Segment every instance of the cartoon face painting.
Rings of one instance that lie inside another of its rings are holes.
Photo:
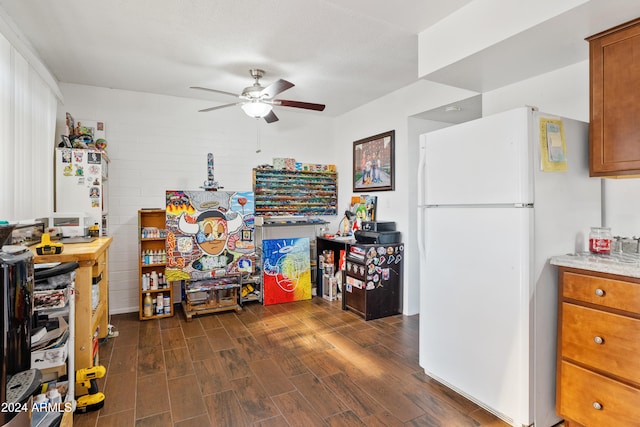
[[[200,215],[197,222],[198,227],[198,231],[196,234],[196,239],[202,250],[211,255],[217,255],[221,253],[225,247],[228,235],[227,221],[223,214],[217,211],[207,211]]]

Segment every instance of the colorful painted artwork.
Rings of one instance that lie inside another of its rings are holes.
[[[206,191],[166,191],[166,252],[167,258],[165,272],[168,281],[190,280],[195,281],[244,272],[250,273],[255,270],[254,219],[254,197],[252,192]]]
[[[375,221],[377,218],[376,212],[377,206],[377,196],[365,195],[361,195],[359,196],[352,196],[351,201],[350,211],[355,214],[357,218],[363,221]]]
[[[266,305],[311,299],[310,238],[293,238],[291,239],[280,239],[266,240],[262,241],[263,283],[263,295],[264,305]]]

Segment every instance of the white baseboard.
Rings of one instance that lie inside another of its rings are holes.
[[[131,313],[140,311],[138,310],[140,309],[136,306],[132,306],[134,307],[122,307],[115,309],[109,310],[109,315],[120,314]]]

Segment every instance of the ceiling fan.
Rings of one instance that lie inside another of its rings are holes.
[[[221,105],[200,110],[198,112],[207,112],[232,106],[239,105],[248,116],[256,118],[264,118],[267,123],[271,123],[279,120],[273,111],[273,106],[281,106],[298,108],[319,111],[323,111],[326,105],[281,99],[274,99],[275,96],[294,86],[294,84],[285,80],[280,79],[268,86],[264,87],[260,84],[260,80],[265,74],[264,70],[260,69],[250,69],[249,72],[254,79],[253,85],[246,87],[239,95],[229,92],[202,87],[194,86],[190,87],[194,89],[208,91],[233,96],[239,98],[239,102]]]

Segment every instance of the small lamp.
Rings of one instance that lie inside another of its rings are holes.
[[[348,236],[351,234],[352,226],[352,220],[357,216],[352,212],[346,209],[345,214],[345,216],[340,223],[338,228],[341,235],[344,236]]]

